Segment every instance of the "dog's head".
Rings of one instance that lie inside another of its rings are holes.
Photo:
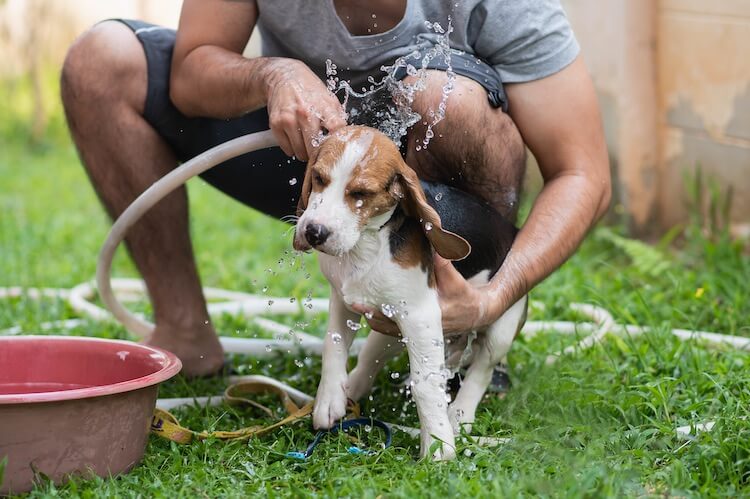
[[[420,220],[425,234],[437,253],[446,259],[459,260],[469,255],[470,246],[462,237],[443,229],[437,212],[428,204],[416,174],[403,160],[397,147],[387,136],[371,128],[350,125],[339,130],[324,140],[308,162],[298,207],[299,219],[295,230],[294,248],[303,251],[313,248],[329,255],[342,255],[355,248],[363,231],[379,229],[390,219],[399,203],[407,215]]]

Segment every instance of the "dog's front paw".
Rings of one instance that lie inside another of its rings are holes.
[[[445,461],[454,459],[456,457],[455,440],[452,431],[436,433],[434,432],[428,433],[422,432],[421,441],[420,457],[423,459],[429,457],[434,461]]]
[[[329,429],[333,427],[337,421],[341,420],[345,416],[347,400],[346,391],[343,383],[334,383],[328,385],[319,387],[313,410],[313,425],[315,429]]]

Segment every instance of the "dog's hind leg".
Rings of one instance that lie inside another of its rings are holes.
[[[455,442],[453,430],[447,413],[446,389],[449,374],[444,365],[445,359],[440,310],[435,292],[432,300],[425,300],[421,303],[415,302],[407,317],[399,317],[398,324],[403,336],[409,356],[410,372],[410,389],[417,408],[420,424],[421,450],[420,454],[422,458],[430,456],[435,460],[447,460],[455,457]],[[440,443],[434,450],[433,443]]]
[[[376,376],[386,361],[400,353],[404,347],[400,339],[382,334],[373,330],[369,335],[359,354],[356,367],[350,372],[348,380],[348,397],[356,402],[371,391]]]
[[[496,322],[489,326],[485,334],[480,334],[474,345],[476,352],[464,378],[460,389],[455,399],[449,406],[449,418],[457,435],[462,427],[468,432],[471,432],[471,425],[474,421],[477,407],[485,393],[492,377],[494,367],[506,356],[516,335],[523,325],[526,317],[527,297],[523,297],[510,308]]]

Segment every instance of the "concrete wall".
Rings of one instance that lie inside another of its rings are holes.
[[[699,164],[704,172],[734,190],[732,221],[737,232],[747,232],[750,225],[750,54],[750,0],[563,0],[599,93],[616,181],[615,195],[619,208],[627,213],[633,228],[642,233],[659,233],[686,218],[686,197],[683,187],[685,175]]]
[[[681,221],[680,191],[665,186],[678,185],[685,171],[700,164],[703,169],[734,190],[733,220],[737,223],[750,223],[750,0],[699,1],[695,0],[661,0],[658,17],[660,37],[658,46],[660,110],[663,181],[665,187],[660,201],[660,220],[665,226]]]

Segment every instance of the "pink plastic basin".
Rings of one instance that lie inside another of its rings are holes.
[[[84,475],[92,473],[105,477],[128,471],[138,463],[143,456],[159,384],[177,374],[182,364],[172,353],[132,342],[80,337],[30,336],[0,337],[0,459],[7,458],[4,480],[0,485],[0,494],[18,493],[30,490],[37,475],[42,474],[60,484],[69,475]]]

